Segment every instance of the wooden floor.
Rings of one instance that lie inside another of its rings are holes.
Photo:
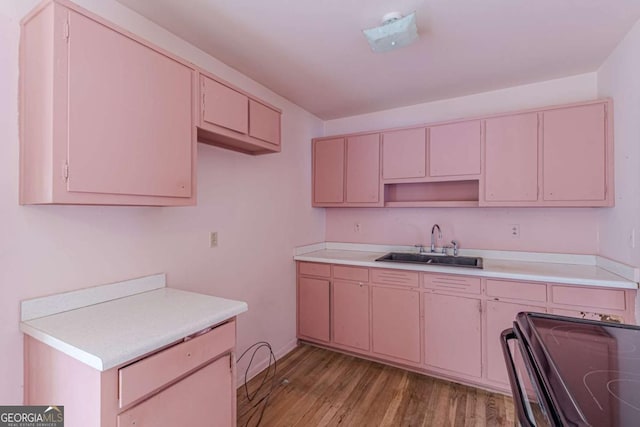
[[[514,426],[514,411],[511,398],[441,380],[307,345],[301,345],[278,362],[275,386],[266,406],[260,426],[303,426],[308,427],[325,426]],[[255,405],[271,389],[271,382],[267,381],[252,402],[248,402],[243,387],[238,389],[238,426],[256,426],[265,400]],[[264,374],[259,374],[249,384],[249,391],[253,392],[260,384]]]

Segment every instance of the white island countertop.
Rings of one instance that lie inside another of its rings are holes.
[[[515,255],[496,251],[485,251],[473,250],[461,251],[464,256],[483,256],[483,269],[374,261],[389,252],[409,252],[415,248],[401,247],[376,247],[377,245],[340,244],[324,243],[321,244],[298,248],[293,258],[297,261],[301,261],[408,270],[516,280],[631,289],[638,289],[638,283],[633,280],[635,268],[608,261],[599,261],[596,256],[582,255],[543,254],[519,253]],[[599,265],[604,265],[630,277],[623,277]]]
[[[75,358],[100,371],[104,371],[126,363],[214,325],[221,323],[247,310],[247,304],[243,302],[164,287],[164,275],[158,275],[161,279],[160,287],[129,295],[68,310],[30,319],[22,319],[21,331]],[[83,301],[82,291],[76,291],[71,298],[66,298],[63,305],[73,299]],[[27,303],[34,301],[44,307],[45,298],[23,302],[23,314]],[[95,292],[97,288],[88,288]]]

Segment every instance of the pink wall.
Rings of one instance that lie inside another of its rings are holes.
[[[309,139],[322,133],[322,121],[130,11],[114,1],[84,0],[78,3],[215,73],[283,109],[281,154],[253,157],[198,144],[198,206],[189,208],[46,206],[18,206],[18,163],[17,100],[19,19],[37,1],[5,0],[0,7],[0,170],[0,213],[2,220],[0,247],[0,379],[0,404],[18,404],[22,402],[22,337],[19,330],[19,300],[167,271],[169,285],[249,302],[250,310],[238,318],[239,350],[259,340],[269,341],[276,352],[284,352],[295,343],[295,267],[291,257],[295,246],[324,240],[324,211],[311,208],[310,185],[299,185],[311,181]],[[208,247],[210,231],[219,231],[219,248]]]
[[[595,99],[597,95],[597,73],[587,73],[578,75],[466,96],[425,103],[360,115],[325,121],[325,134],[330,135],[427,123],[523,109]]]
[[[462,248],[494,249],[551,252],[582,253],[592,254],[598,252],[598,226],[599,210],[582,208],[572,209],[486,208],[467,209],[418,208],[414,209],[327,209],[326,226],[326,241],[390,244],[428,243],[432,224],[437,223],[443,228],[443,236],[447,242],[453,239],[459,240]],[[596,72],[473,95],[329,121],[325,122],[325,134],[329,135],[431,122],[593,99],[597,97]],[[520,225],[520,238],[514,238],[510,235],[511,223]],[[354,223],[361,223],[360,233],[354,232]]]
[[[638,123],[640,116],[640,48],[640,20],[626,36],[598,71],[598,87],[600,95],[612,97],[614,102],[615,165],[616,208],[601,211],[599,217],[601,233],[600,240],[600,253],[605,256],[640,267],[640,212],[640,127]],[[635,233],[635,245],[632,237]]]
[[[597,252],[597,213],[595,209],[485,208],[390,208],[346,209],[328,208],[326,219],[326,241],[405,245],[420,244],[429,244],[432,225],[436,223],[442,228],[443,242],[447,244],[452,240],[458,240],[461,248],[593,254]],[[511,224],[518,224],[520,228],[520,238],[511,237]],[[360,231],[356,232],[354,227],[356,223],[360,224]]]

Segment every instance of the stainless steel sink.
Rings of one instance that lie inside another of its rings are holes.
[[[376,261],[422,264],[431,265],[437,265],[457,267],[472,268],[483,269],[483,262],[481,257],[473,257],[455,256],[431,254],[410,253],[392,252],[376,259]]]

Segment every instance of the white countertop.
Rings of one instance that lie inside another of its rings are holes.
[[[243,302],[169,288],[161,288],[106,301],[21,322],[21,329],[24,333],[57,349],[77,359],[98,370],[103,371],[118,366],[191,335],[208,327],[225,321],[247,310],[247,304]]]
[[[638,283],[615,274],[595,264],[591,265],[585,262],[572,264],[564,262],[538,262],[508,259],[498,259],[483,257],[483,269],[437,266],[387,262],[378,262],[374,260],[392,250],[381,251],[334,249],[328,244],[330,248],[317,250],[319,245],[309,245],[307,251],[302,248],[298,248],[294,260],[300,261],[316,262],[371,267],[453,274],[530,281],[584,285],[630,289],[638,289]],[[570,255],[568,259],[582,261],[575,255]],[[335,246],[346,247],[346,243]],[[393,250],[399,252],[403,250]]]

